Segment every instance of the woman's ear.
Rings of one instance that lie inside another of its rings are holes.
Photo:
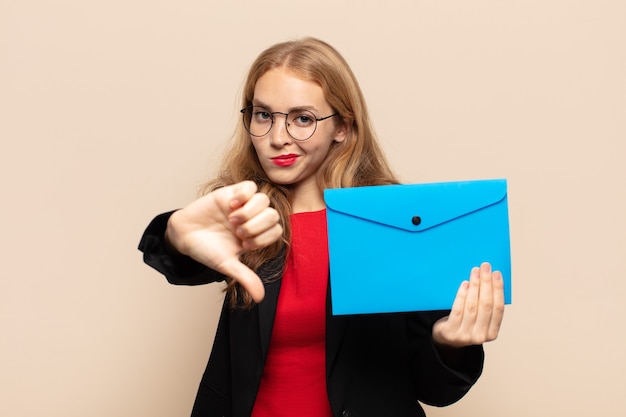
[[[350,122],[346,120],[342,120],[336,127],[334,141],[340,143],[344,141],[348,136],[350,129]]]

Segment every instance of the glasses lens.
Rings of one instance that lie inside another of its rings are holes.
[[[315,131],[317,122],[316,117],[314,114],[307,110],[296,110],[291,111],[287,116],[287,130],[292,137],[297,140],[305,140],[311,137]]]
[[[268,133],[272,126],[273,121],[272,118],[272,114],[265,108],[254,106],[249,106],[243,113],[243,118],[244,126],[249,133],[254,136],[263,136]]]

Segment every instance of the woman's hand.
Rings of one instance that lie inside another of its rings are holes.
[[[433,329],[433,338],[436,344],[443,347],[458,348],[473,345],[477,345],[497,339],[504,312],[504,293],[502,276],[500,272],[492,272],[490,263],[483,263],[480,268],[476,267],[472,269],[469,280],[462,283],[458,291],[449,316],[442,318],[435,323]]]
[[[266,194],[257,193],[257,185],[250,180],[218,189],[200,198],[181,210],[177,211],[170,217],[166,231],[166,242],[182,254],[190,257],[197,261],[238,281],[248,292],[256,303],[264,298],[264,287],[258,275],[240,261],[239,257],[244,251],[257,249],[272,244],[282,236],[283,229],[279,223],[279,216],[276,210],[269,206],[270,202]]]

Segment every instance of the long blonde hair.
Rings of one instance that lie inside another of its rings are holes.
[[[263,51],[252,64],[244,84],[241,104],[242,108],[252,103],[256,81],[271,69],[284,68],[303,79],[320,85],[329,104],[339,115],[339,121],[349,127],[345,141],[333,143],[326,159],[319,168],[317,178],[319,189],[391,184],[398,182],[379,145],[370,121],[363,94],[353,73],[345,59],[330,45],[318,39],[308,37],[303,39],[279,43]],[[254,270],[288,250],[291,234],[289,218],[291,211],[291,191],[289,186],[273,184],[263,170],[249,136],[240,120],[237,126],[229,147],[222,161],[216,178],[201,187],[201,194],[205,194],[217,188],[247,180],[253,180],[262,192],[268,195],[272,206],[279,212],[284,232],[283,239],[265,248],[243,254],[241,260]],[[249,307],[253,304],[251,298],[235,281],[228,279],[227,294],[232,306],[241,305]],[[269,282],[281,278],[282,269],[263,279]]]

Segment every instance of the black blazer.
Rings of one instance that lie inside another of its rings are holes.
[[[327,390],[333,415],[339,417],[413,417],[425,415],[418,401],[437,406],[449,405],[464,396],[481,374],[484,356],[482,346],[467,347],[452,367],[444,363],[432,341],[432,324],[448,312],[444,311],[418,313],[338,316],[330,314],[330,294],[327,298],[326,348]],[[269,345],[280,286],[279,280],[265,285],[266,293],[265,299],[250,310],[232,309],[225,304],[222,310],[213,347],[206,370],[202,378],[191,417],[250,416],[260,382]],[[146,263],[165,275],[171,284],[195,285],[224,280],[224,276],[188,258],[169,254],[162,243],[167,221],[172,213],[165,213],[155,218],[146,229],[139,245]],[[257,271],[261,278],[268,275],[268,269],[280,268],[284,259],[278,258]]]

